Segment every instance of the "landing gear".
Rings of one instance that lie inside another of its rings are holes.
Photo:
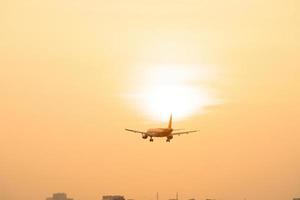
[[[153,142],[152,136],[149,141],[152,142]]]
[[[170,141],[173,137],[174,136],[170,135],[168,136],[167,137],[166,142],[170,142]]]
[[[148,135],[144,134],[142,134],[142,138],[145,139],[147,139]]]

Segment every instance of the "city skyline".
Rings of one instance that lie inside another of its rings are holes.
[[[53,196],[51,197],[46,198],[46,200],[75,200],[71,198],[67,198],[67,194],[63,192],[59,192],[57,193],[53,193]],[[114,194],[112,195],[107,195],[107,194],[102,196],[102,200],[124,200],[126,199],[125,196],[121,195]],[[167,200],[179,200],[178,192],[176,192],[176,198],[170,198]],[[156,196],[156,200],[159,200],[159,194],[157,191]],[[205,198],[205,200],[215,200],[217,199],[211,198]],[[187,200],[197,200],[194,198],[190,198]],[[300,198],[294,198],[291,200],[299,200]],[[126,200],[136,200],[131,198],[129,199]],[[242,199],[244,200],[248,199],[246,197]]]

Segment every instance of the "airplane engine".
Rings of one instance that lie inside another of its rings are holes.
[[[145,139],[147,139],[148,135],[144,134],[142,134],[142,138]]]
[[[166,138],[169,140],[170,140],[174,137],[171,135]]]

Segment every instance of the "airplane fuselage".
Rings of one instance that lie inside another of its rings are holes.
[[[153,128],[149,129],[146,131],[141,131],[129,129],[125,129],[126,131],[135,132],[133,133],[138,133],[142,134],[142,138],[145,139],[147,139],[149,136],[150,138],[149,142],[153,142],[153,137],[167,137],[166,142],[170,142],[174,135],[178,135],[185,134],[192,132],[196,132],[197,131],[192,131],[176,132],[177,130],[181,130],[179,129],[172,129],[172,113],[170,116],[169,122],[167,128]],[[175,131],[174,133],[172,132]]]
[[[171,135],[173,130],[172,128],[151,128],[153,129],[148,129],[147,131],[147,135],[149,135],[151,137],[166,137]]]

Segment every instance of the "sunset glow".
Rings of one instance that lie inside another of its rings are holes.
[[[202,68],[195,66],[163,65],[158,65],[142,72],[141,84],[138,90],[133,94],[135,104],[137,102],[140,108],[145,111],[155,119],[158,120],[166,120],[171,112],[178,119],[187,117],[197,112],[202,111],[205,107],[216,103],[209,91],[204,84],[200,85],[195,83],[204,79],[209,79],[210,74],[208,69],[204,70],[198,70]]]
[[[74,200],[196,200],[291,200],[300,198],[300,0],[151,0],[28,0],[0,0],[0,200],[45,200],[53,194],[62,192]],[[101,199],[108,195],[122,195],[124,199]],[[172,124],[169,117],[172,112]]]

